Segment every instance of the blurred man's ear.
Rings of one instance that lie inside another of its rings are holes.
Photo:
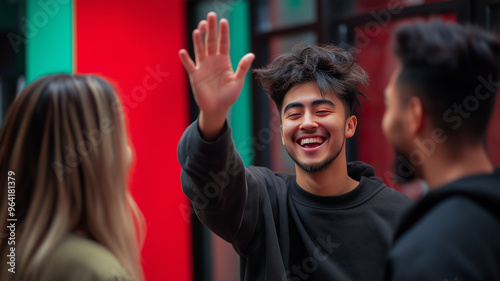
[[[423,105],[421,99],[416,96],[412,96],[408,102],[406,110],[407,112],[407,121],[408,131],[410,135],[414,136],[422,132],[424,125],[425,120],[424,119],[424,112]]]

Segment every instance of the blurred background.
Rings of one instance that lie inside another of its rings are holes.
[[[190,91],[187,77],[178,59],[177,51],[184,47],[192,52],[191,32],[210,10],[230,21],[232,66],[247,52],[254,52],[257,58],[252,67],[261,67],[297,43],[316,44],[334,43],[353,51],[362,67],[370,74],[370,84],[362,90],[368,97],[356,111],[358,126],[356,134],[347,144],[348,159],[364,161],[374,166],[377,174],[388,185],[404,192],[415,199],[423,193],[421,184],[400,185],[392,171],[393,152],[383,136],[380,126],[384,110],[383,91],[396,64],[392,54],[391,32],[396,26],[405,22],[433,18],[479,25],[500,34],[500,0],[214,0],[0,0],[0,125],[9,105],[26,84],[43,75],[57,72],[98,74],[110,80],[120,92],[135,156],[129,179],[132,192],[146,218],[148,231],[143,253],[143,264],[147,280],[193,280],[200,281],[239,280],[239,259],[230,245],[213,235],[197,220],[181,190],[176,152],[177,143],[183,131],[196,117],[198,112]],[[282,172],[294,172],[294,166],[281,144],[279,133],[279,116],[275,107],[249,73],[242,95],[232,109],[229,117],[236,145],[246,165],[260,165]],[[494,166],[500,165],[500,110],[498,101],[485,143]]]

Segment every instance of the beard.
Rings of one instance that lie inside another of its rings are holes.
[[[392,176],[392,180],[397,184],[407,183],[416,179],[416,168],[414,164],[409,158],[410,153],[407,145],[411,143],[411,139],[405,133],[404,124],[402,120],[399,118],[393,122],[389,129],[388,135],[386,133],[386,138],[389,142],[392,148],[394,149],[395,157],[393,161],[392,169],[394,174]]]
[[[407,155],[396,149],[395,152],[395,157],[396,157],[393,163],[393,170],[396,175],[396,182],[399,183],[405,183],[410,182],[416,179],[416,168],[411,162],[409,159],[408,155]]]
[[[287,152],[292,160],[302,169],[307,172],[318,172],[323,170],[327,168],[338,156],[341,152],[344,146],[345,142],[345,138],[344,136],[344,140],[341,146],[335,154],[329,158],[328,158],[322,162],[319,163],[314,165],[308,165],[297,160],[290,152],[286,146],[285,147]]]

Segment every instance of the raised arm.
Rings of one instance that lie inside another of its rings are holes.
[[[229,31],[229,25],[226,19],[221,19],[219,26],[219,36],[217,33],[217,16],[213,11],[207,14],[207,20],[202,20],[192,34],[194,44],[195,62],[191,59],[186,50],[180,50],[179,56],[185,68],[188,73],[195,100],[200,110],[199,125],[202,136],[205,140],[213,140],[217,138],[223,128],[228,110],[236,101],[240,93],[244,83],[244,79],[255,56],[250,53],[245,55],[239,62],[236,72],[234,72],[231,63],[229,53],[230,44]],[[202,36],[206,33],[204,43]]]
[[[230,107],[237,99],[243,86],[245,76],[254,58],[254,54],[247,54],[240,61],[235,73],[232,68],[229,55],[229,29],[228,22],[224,19],[220,20],[219,35],[217,37],[217,15],[212,12],[207,15],[207,20],[201,21],[193,34],[195,61],[194,63],[184,49],[179,52],[180,58],[189,76],[195,99],[200,109],[198,124],[192,124],[188,127],[179,141],[178,150],[178,159],[182,168],[181,177],[183,191],[190,200],[199,219],[216,234],[232,244],[239,250],[245,249],[250,241],[257,222],[259,207],[259,192],[258,183],[254,176],[248,173],[231,137],[231,130],[230,126],[223,130],[226,121],[226,115]],[[205,42],[201,39],[206,32]]]

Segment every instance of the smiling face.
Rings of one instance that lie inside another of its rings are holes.
[[[309,172],[313,172],[322,170],[326,168],[340,155],[345,155],[345,139],[353,136],[355,131],[357,121],[355,116],[351,116],[346,119],[346,110],[344,105],[340,99],[334,94],[330,92],[323,97],[315,82],[309,82],[294,86],[287,93],[284,98],[281,111],[282,123],[281,130],[282,142],[291,158],[295,161],[297,167]]]

